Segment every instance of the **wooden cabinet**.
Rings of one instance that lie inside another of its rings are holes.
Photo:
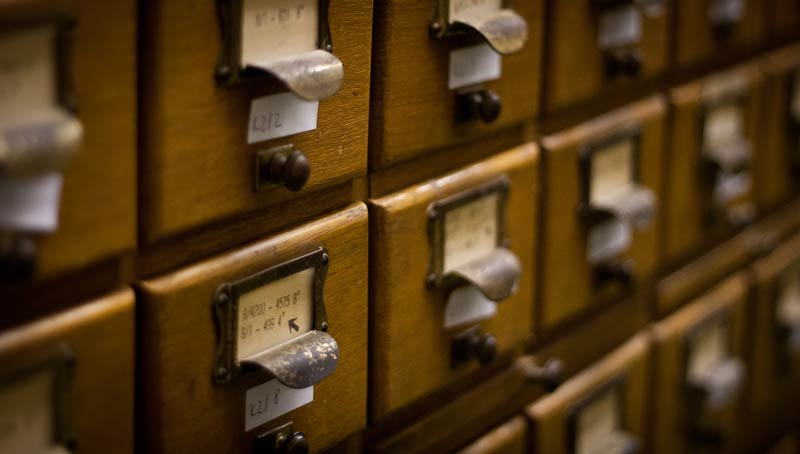
[[[537,198],[539,193],[538,152],[534,144],[527,144],[455,172],[370,201],[371,247],[370,303],[371,317],[371,418],[376,421],[395,411],[478,371],[482,366],[494,363],[496,357],[515,350],[532,332]]]
[[[767,12],[767,2],[756,0],[675,0],[676,15],[674,53],[676,66],[686,66],[707,64],[720,58],[753,50],[763,42],[765,31],[765,16]]]
[[[529,452],[527,443],[528,427],[527,422],[521,417],[516,417],[511,420],[499,426],[462,449],[458,450],[456,454],[498,454],[502,453],[515,454],[523,454]]]
[[[725,450],[738,445],[746,434],[740,431],[746,384],[750,377],[750,369],[746,363],[747,281],[744,275],[738,273],[710,290],[670,316],[654,325],[652,331],[655,337],[654,404],[651,418],[653,439],[652,453],[688,452],[692,450]]]
[[[376,3],[375,29],[374,93],[370,125],[370,168],[379,169],[443,147],[464,144],[533,118],[538,111],[538,105],[543,33],[543,0],[483,2],[472,6],[461,0],[389,0]],[[445,12],[453,10],[453,18]]]
[[[371,0],[264,2],[254,0],[193,2],[188,0],[144,5],[141,12],[143,32],[141,46],[142,65],[141,96],[141,176],[142,236],[147,244],[191,229],[269,207],[266,216],[280,216],[285,202],[312,204],[304,195],[343,184],[366,173],[372,6]],[[278,45],[277,35],[293,44]],[[314,200],[313,204],[334,202]]]
[[[326,450],[364,427],[366,422],[367,348],[367,208],[362,203],[234,251],[141,283],[140,326],[141,410],[142,420],[159,422],[141,427],[141,448],[148,452],[212,451],[217,452],[250,452],[269,444],[296,443],[308,442],[313,453]],[[189,407],[193,423],[185,421]]]
[[[542,139],[544,158],[542,237],[542,286],[540,326],[546,331],[595,307],[600,303],[620,299],[653,273],[658,263],[657,251],[658,229],[662,218],[660,211],[664,130],[664,100],[659,97],[652,97]]]
[[[134,249],[136,244],[136,2],[128,0],[106,4],[87,0],[66,1],[6,1],[0,8],[4,33],[0,45],[4,65],[2,71],[4,93],[0,108],[3,156],[0,160],[3,175],[0,179],[0,222],[3,247],[0,253],[0,277],[14,279],[44,277],[76,270]]]
[[[73,309],[15,328],[0,335],[0,423],[3,429],[0,439],[0,449],[4,452],[59,452],[90,453],[105,452],[134,453],[134,299],[132,290],[125,290],[83,304]]]
[[[648,412],[649,380],[649,341],[646,335],[640,334],[560,386],[553,392],[528,406],[525,411],[532,424],[532,452],[541,453],[583,454],[597,452],[647,452],[645,435]]]
[[[671,2],[613,2],[593,0],[579,0],[570,2],[551,2],[548,18],[548,36],[545,66],[546,71],[544,93],[547,113],[588,101],[600,95],[619,96],[636,84],[662,74],[667,67],[671,32],[669,27],[672,10]]]
[[[664,203],[665,225],[664,244],[665,261],[671,264],[678,263],[719,242],[754,221],[759,214],[754,201],[754,167],[766,152],[762,149],[760,117],[763,111],[763,81],[756,66],[747,64],[674,89],[671,94],[672,108],[669,153],[670,158],[666,163],[666,191],[668,195]]]

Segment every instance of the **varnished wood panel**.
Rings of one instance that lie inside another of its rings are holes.
[[[732,32],[727,38],[719,39],[715,37],[708,12],[711,0],[675,0],[676,13],[674,50],[675,56],[674,62],[678,67],[705,64],[736,52],[740,53],[754,50],[763,40],[766,26],[765,19],[767,2],[760,0],[745,0],[744,8],[745,12],[742,21],[736,24]]]
[[[635,77],[608,75],[605,69],[604,53],[597,43],[599,10],[593,2],[588,0],[572,1],[551,1],[547,18],[548,32],[547,48],[545,60],[544,95],[547,113],[602,95],[611,97],[628,90],[635,84],[663,73],[667,66],[670,41],[670,28],[671,2],[665,2],[664,12],[657,16],[642,15],[641,38],[635,47],[643,56],[641,72]]]
[[[251,100],[283,90],[271,82],[242,84],[234,87],[220,87],[214,81],[214,72],[221,46],[216,1],[181,0],[143,5],[141,13],[147,32],[142,35],[141,131],[142,145],[142,236],[148,243],[187,229],[247,212],[273,207],[265,216],[280,216],[282,209],[276,205],[366,173],[367,126],[368,122],[372,1],[349,0],[330,2],[330,25],[334,53],[344,64],[344,80],[338,94],[319,103],[317,129],[283,138],[246,145]],[[284,144],[293,144],[308,157],[311,169],[309,181],[299,193],[292,193],[281,186],[273,186],[259,193],[254,192],[255,152]]]
[[[760,138],[761,152],[753,163],[753,171],[755,200],[760,210],[767,212],[773,210],[791,198],[797,192],[798,164],[798,147],[796,139],[790,136],[794,133],[790,129],[790,105],[793,89],[794,71],[800,67],[800,45],[790,46],[767,55],[762,61],[761,67],[765,73],[763,110],[760,116]]]
[[[499,454],[503,453],[512,454],[523,454],[528,452],[527,435],[527,422],[521,417],[516,417],[488,433],[461,450],[457,451],[457,454]]]
[[[528,406],[525,411],[532,424],[532,435],[533,445],[530,452],[554,454],[568,454],[572,452],[568,447],[569,439],[569,415],[582,400],[601,390],[617,379],[622,379],[623,404],[619,412],[625,425],[621,428],[639,440],[641,448],[645,447],[646,425],[648,410],[649,382],[649,340],[647,334],[639,334],[549,394]]]
[[[581,182],[579,170],[579,155],[584,146],[612,137],[621,131],[634,126],[641,129],[640,162],[640,184],[657,193],[659,205],[663,199],[661,188],[661,168],[665,123],[663,98],[652,97],[542,139],[544,176],[543,185],[542,289],[540,326],[544,332],[590,309],[600,301],[622,297],[623,293],[616,285],[595,289],[592,280],[592,267],[586,261],[587,233],[576,212],[580,200]],[[658,208],[656,214],[647,228],[635,231],[631,247],[625,255],[635,261],[635,279],[640,282],[647,279],[658,265],[657,248],[658,230],[663,216]]]
[[[332,447],[363,427],[366,421],[367,351],[367,211],[363,204],[355,204],[347,209],[234,251],[142,283],[140,291],[139,334],[140,343],[139,368],[141,385],[139,389],[142,450],[146,452],[251,452],[254,437],[292,420],[296,429],[306,434],[313,452],[319,452]],[[339,346],[338,368],[314,388],[314,401],[248,432],[244,430],[245,391],[271,378],[261,371],[245,375],[226,385],[215,385],[211,380],[217,340],[212,311],[212,302],[215,290],[220,284],[245,277],[324,246],[331,257],[323,289],[330,335],[335,338]]]
[[[687,430],[689,419],[695,416],[687,411],[688,404],[684,384],[686,361],[686,341],[691,332],[705,322],[719,316],[729,316],[729,335],[731,339],[730,353],[744,360],[748,341],[745,336],[747,331],[746,305],[747,301],[747,281],[742,274],[737,274],[714,287],[685,307],[653,326],[652,330],[655,340],[654,386],[653,391],[654,406],[650,418],[653,441],[652,452],[658,454],[665,453],[686,452],[697,447],[690,442]],[[741,420],[745,392],[744,389],[717,413],[714,421],[723,432],[723,444],[729,448],[738,442],[736,430]],[[751,369],[747,368],[748,376]]]
[[[131,0],[99,3],[91,0],[66,0],[58,1],[36,0],[15,0],[0,6],[0,13],[11,15],[18,10],[35,9],[42,12],[54,9],[67,12],[75,21],[67,70],[71,79],[78,117],[83,127],[83,143],[66,167],[60,205],[59,222],[56,232],[40,237],[37,277],[47,277],[88,266],[122,252],[134,249],[136,244],[136,137],[135,124],[136,102],[136,3]]]
[[[61,345],[65,346],[74,357],[72,384],[69,388],[70,405],[68,415],[73,427],[76,444],[75,454],[109,452],[133,454],[134,430],[134,298],[132,290],[124,290],[105,297],[85,303],[78,307],[5,332],[0,337],[0,370],[11,371],[16,364],[34,355],[45,353]]]
[[[499,95],[502,101],[502,112],[497,120],[489,125],[476,121],[455,123],[456,93],[448,89],[449,52],[453,50],[482,42],[477,36],[465,35],[440,40],[429,37],[429,26],[433,18],[435,2],[430,0],[388,0],[376,2],[372,108],[370,126],[370,168],[377,169],[418,156],[432,150],[466,143],[533,117],[538,111],[538,100],[540,91],[541,53],[543,30],[543,0],[528,0],[514,3],[514,9],[526,19],[530,33],[523,51],[502,58],[502,78],[484,85]]]
[[[766,8],[766,29],[771,40],[781,42],[797,38],[800,34],[800,1],[796,0],[768,0]]]
[[[707,93],[713,89],[720,77],[739,77],[747,80],[743,134],[751,146],[751,156],[748,170],[753,176],[753,163],[760,160],[764,152],[760,139],[762,133],[760,120],[763,106],[763,81],[756,66],[752,64],[746,64],[676,88],[671,91],[671,111],[668,153],[669,158],[666,162],[665,189],[666,197],[663,201],[664,223],[663,252],[665,264],[678,263],[732,235],[734,230],[723,225],[714,225],[710,219],[709,189],[711,182],[705,181],[701,166],[703,162],[701,152],[703,136],[703,114],[704,98],[712,99]],[[753,200],[753,187],[742,196],[742,200]]]
[[[533,318],[534,240],[536,233],[538,182],[538,153],[535,145],[527,144],[456,172],[374,200],[370,200],[371,248],[370,303],[371,307],[371,393],[370,397],[371,419],[376,422],[391,412],[476,371],[479,367],[475,359],[454,369],[450,365],[451,336],[442,328],[447,292],[427,287],[426,280],[431,252],[427,231],[428,208],[431,203],[470,190],[506,174],[511,181],[506,211],[506,226],[511,249],[521,262],[522,273],[517,294],[499,303],[495,317],[482,323],[482,331],[496,335],[499,352],[507,352],[520,345],[530,333]]]

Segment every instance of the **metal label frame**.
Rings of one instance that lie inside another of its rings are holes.
[[[73,425],[71,419],[71,388],[74,377],[74,369],[76,361],[73,353],[66,344],[60,343],[51,348],[28,355],[23,355],[23,360],[14,364],[7,370],[0,371],[0,388],[25,379],[39,372],[53,370],[53,400],[52,404],[54,413],[53,430],[53,442],[61,445],[71,450],[76,446],[76,439]]]
[[[221,51],[215,71],[215,78],[219,84],[226,85],[269,79],[272,77],[260,71],[247,70],[242,64],[241,59],[242,13],[244,0],[216,0],[221,33]],[[329,24],[329,18],[330,0],[318,0],[319,23],[318,28],[317,49],[332,52],[333,47]]]
[[[313,282],[314,330],[327,331],[327,320],[324,302],[324,286],[329,260],[327,250],[322,246],[311,252],[294,258],[242,279],[220,285],[214,295],[213,312],[217,330],[218,340],[213,376],[216,383],[226,383],[242,374],[242,365],[237,359],[238,309],[239,299],[241,295],[267,284],[311,268],[315,269]]]
[[[430,26],[430,32],[433,37],[440,39],[444,37],[462,34],[467,32],[470,28],[458,26],[450,17],[450,2],[453,0],[435,0],[436,4],[434,12],[434,16]],[[502,0],[502,9],[513,9],[514,4],[514,0]]]
[[[568,410],[567,421],[567,452],[570,454],[575,454],[577,448],[578,426],[577,428],[580,412],[609,392],[613,392],[617,389],[616,397],[616,401],[619,411],[619,419],[620,428],[623,429],[627,426],[626,409],[626,394],[627,380],[624,375],[618,375],[584,396]]]
[[[623,129],[601,139],[587,143],[580,148],[578,154],[579,178],[579,193],[580,199],[577,210],[578,214],[586,226],[590,227],[597,224],[603,220],[598,218],[596,211],[592,208],[590,198],[591,194],[592,168],[592,160],[597,153],[601,153],[612,145],[623,142],[632,142],[633,176],[633,182],[641,183],[641,157],[642,129],[639,125]]]
[[[428,220],[427,228],[430,250],[429,270],[427,277],[427,286],[432,287],[440,287],[448,285],[444,269],[445,223],[445,217],[448,212],[494,193],[498,193],[497,216],[497,228],[496,247],[508,247],[510,243],[507,233],[506,218],[506,208],[510,184],[510,179],[505,174],[484,184],[434,202],[429,205],[427,214]]]

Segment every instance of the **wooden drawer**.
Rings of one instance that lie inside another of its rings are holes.
[[[527,144],[451,174],[371,201],[371,376],[371,418],[378,421],[389,413],[477,372],[481,364],[492,365],[496,352],[502,354],[513,350],[530,335],[533,318],[533,287],[538,187],[538,154],[534,145]]]
[[[527,435],[528,428],[527,423],[522,417],[516,417],[511,420],[501,425],[464,448],[457,451],[457,454],[524,454],[528,452]]]
[[[588,100],[601,94],[613,96],[630,89],[631,85],[661,74],[667,67],[671,2],[663,2],[659,5],[647,5],[643,2],[611,2],[599,0],[580,0],[571,2],[551,2],[548,18],[549,35],[546,65],[545,88],[546,109],[548,113]]]
[[[800,33],[800,1],[796,0],[768,0],[766,8],[766,29],[771,40],[780,42],[792,39],[797,38]]]
[[[540,323],[546,331],[596,306],[598,302],[618,299],[638,281],[645,279],[654,271],[657,264],[657,228],[660,216],[658,207],[661,191],[662,144],[664,137],[664,101],[659,97],[653,97],[543,139],[544,188],[542,305]]]
[[[754,166],[764,153],[760,141],[760,118],[763,106],[763,81],[756,66],[747,64],[674,89],[671,94],[672,107],[670,157],[665,166],[667,170],[666,184],[668,196],[664,204],[666,218],[664,241],[665,261],[669,263],[679,262],[720,241],[755,220],[758,214],[754,201]]]
[[[1,452],[62,452],[55,447],[78,454],[105,452],[134,453],[134,295],[130,290],[125,290],[6,332],[0,336],[0,420],[3,428],[0,443]]]
[[[800,235],[795,235],[784,243],[771,254],[757,261],[752,268],[755,290],[753,294],[752,345],[752,372],[749,413],[755,419],[785,412],[796,407],[800,382],[800,350],[798,340],[800,336],[800,322],[795,314],[800,306]]]
[[[449,25],[434,26],[434,12],[467,5],[463,0],[389,0],[376,3],[375,28],[374,94],[371,119],[370,167],[376,169],[417,156],[432,150],[476,140],[533,117],[538,111],[541,48],[542,42],[543,0],[518,1],[500,13],[485,18],[488,24],[499,24],[504,43],[492,38],[494,48],[506,53],[500,57],[483,39],[479,29],[466,26]],[[492,120],[493,96],[499,97],[500,114]],[[474,21],[457,16],[452,18],[456,24],[463,19],[467,24]],[[522,48],[523,26],[527,27],[527,39]],[[481,2],[507,5],[513,3],[505,0],[501,2]],[[438,39],[436,30],[448,35]]]
[[[337,213],[229,253],[141,284],[140,353],[142,420],[160,422],[142,426],[142,449],[147,452],[253,452],[255,443],[273,443],[277,431],[285,432],[287,442],[298,443],[301,432],[314,452],[324,451],[364,427],[366,420],[367,352],[367,209],[360,203]],[[193,408],[192,424],[186,424],[186,408]]]
[[[752,50],[761,43],[765,30],[766,2],[757,0],[676,0],[675,42],[674,46],[675,64],[679,66],[696,65],[733,52],[740,53],[745,50]],[[741,8],[737,7],[738,2]]]
[[[797,194],[797,180],[800,175],[800,46],[796,45],[784,48],[767,55],[762,61],[761,67],[765,74],[763,110],[760,119],[761,143],[761,152],[753,163],[753,173],[756,204],[761,211],[773,210]]]
[[[3,123],[3,156],[0,160],[3,176],[0,180],[0,220],[3,249],[0,253],[0,278],[46,277],[83,267],[136,247],[136,142],[135,119],[136,105],[136,8],[133,0],[102,4],[88,0],[53,1],[17,0],[0,5],[4,33],[0,46],[3,61],[10,62],[1,69],[5,95],[0,105],[0,117]]]
[[[271,24],[257,31],[243,32],[244,44],[236,38],[240,15],[220,6],[221,0],[196,3],[186,0],[146,5],[141,12],[144,29],[142,47],[142,94],[142,234],[147,243],[198,226],[267,207],[277,216],[284,210],[274,206],[366,173],[367,127],[368,122],[372,2],[366,0],[320,1],[318,10],[308,1],[237,0],[226,2],[234,11],[244,2],[249,9],[245,24],[284,19],[291,21],[277,32]],[[222,32],[231,32],[231,48],[222,45],[218,10],[231,22]],[[272,45],[278,32],[291,44]],[[304,154],[308,168],[299,155],[290,156],[289,145]],[[276,61],[274,52],[293,52]],[[292,96],[285,87],[291,85],[298,96]],[[326,44],[332,42],[332,53],[325,52]],[[322,98],[318,105],[304,99]],[[263,43],[263,48],[255,47],[252,42]],[[285,9],[293,12],[284,18]],[[309,179],[302,185],[304,175]],[[290,73],[295,76],[278,77]]]
[[[606,356],[549,394],[527,407],[525,411],[532,424],[532,452],[558,454],[601,452],[647,452],[645,439],[649,389],[648,366],[649,342],[646,335],[640,334]]]
[[[652,328],[655,337],[654,406],[652,414],[653,453],[687,452],[691,450],[720,449],[724,451],[738,445],[739,438],[744,434],[737,433],[742,415],[745,382],[749,379],[750,369],[745,362],[747,281],[743,275],[737,274],[712,289]]]

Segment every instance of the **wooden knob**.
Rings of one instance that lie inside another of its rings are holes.
[[[309,443],[307,437],[301,432],[295,432],[286,441],[282,450],[282,454],[308,454],[310,449]]]
[[[473,116],[477,116],[481,121],[488,124],[494,122],[500,115],[502,108],[502,104],[499,96],[494,91],[488,90],[481,90],[467,94],[467,99],[470,111],[473,112]]]
[[[497,342],[495,337],[491,334],[486,334],[481,336],[476,349],[476,358],[481,365],[486,365],[492,362],[495,358],[497,354]]]
[[[6,237],[0,238],[0,280],[6,281],[30,279],[36,270],[37,247],[36,241],[32,238],[27,236],[19,236],[14,235]]]
[[[310,175],[310,163],[304,154],[298,150],[293,150],[287,154],[281,153],[275,153],[266,163],[266,168],[264,172],[265,178],[268,182],[278,184],[282,183],[286,188],[292,191],[299,191],[306,183]]]
[[[598,265],[595,270],[595,280],[598,285],[613,281],[617,282],[624,286],[630,285],[633,281],[634,269],[634,263],[630,260],[623,261],[617,261]]]
[[[622,49],[610,53],[606,59],[606,64],[607,70],[610,74],[621,75],[632,77],[638,75],[641,71],[643,64],[643,59],[640,52],[635,49]]]

